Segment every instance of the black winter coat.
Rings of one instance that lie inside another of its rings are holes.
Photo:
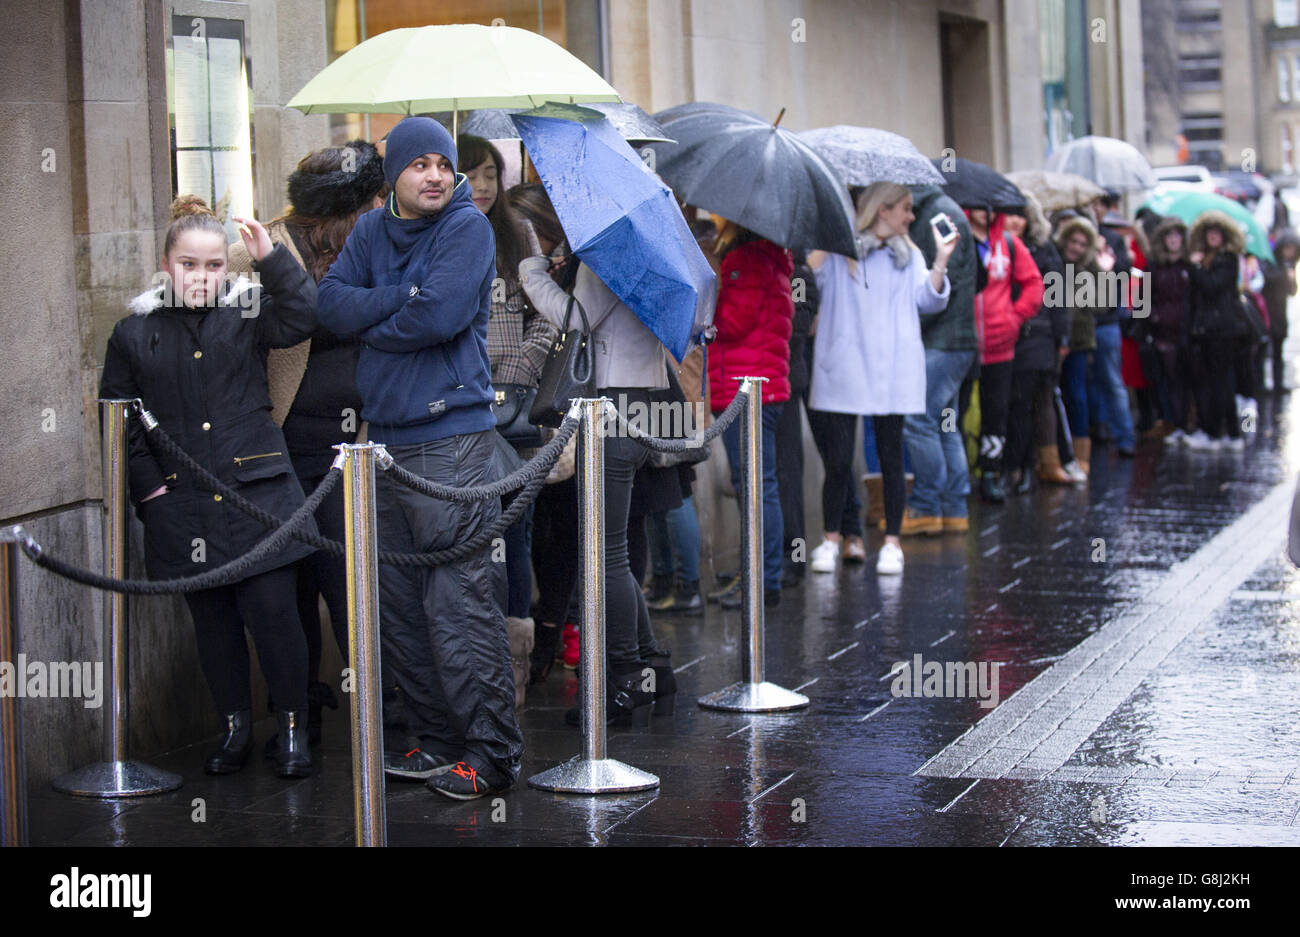
[[[1034,317],[1023,324],[1015,348],[1014,371],[1056,371],[1059,360],[1058,347],[1069,347],[1071,325],[1069,307],[1062,302],[1050,306],[1045,302]],[[1063,280],[1065,273],[1064,263],[1056,246],[1049,241],[1038,246],[1024,241],[1039,271],[1048,284],[1049,273]]]
[[[1189,268],[1190,286],[1190,306],[1189,331],[1192,339],[1207,340],[1229,338],[1237,334],[1242,313],[1240,292],[1238,288],[1239,259],[1237,254],[1225,251],[1216,254],[1208,270],[1197,263]]]
[[[146,292],[131,302],[133,313],[116,324],[108,344],[99,395],[105,398],[140,398],[171,438],[201,465],[261,508],[284,519],[305,500],[290,460],[284,437],[272,418],[266,373],[267,349],[293,346],[310,336],[315,326],[316,285],[282,245],[255,266],[263,285],[261,291],[247,280],[237,281],[218,306],[195,309],[164,303],[162,286]],[[244,555],[270,531],[202,487],[169,456],[151,446],[138,419],[129,419],[129,494],[144,525],[145,563],[150,579],[173,578],[204,572]],[[312,547],[296,541],[247,571],[246,577],[286,565],[313,553]],[[164,484],[169,492],[144,502],[140,501]]]
[[[1151,278],[1150,289],[1151,309],[1148,326],[1148,331],[1158,345],[1168,348],[1182,343],[1186,340],[1188,325],[1188,311],[1191,293],[1191,264],[1184,258],[1167,263],[1153,263],[1147,275]]]

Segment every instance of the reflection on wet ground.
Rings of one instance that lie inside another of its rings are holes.
[[[1259,429],[1242,453],[1194,453],[1145,442],[1131,463],[1100,450],[1088,489],[1040,490],[999,507],[973,506],[971,533],[907,542],[904,577],[878,580],[871,565],[810,577],[767,616],[767,679],[811,697],[807,711],[764,716],[701,711],[693,700],[740,677],[740,615],[711,607],[703,618],[656,617],[656,628],[679,670],[680,701],[674,717],[657,717],[649,729],[611,729],[609,755],[660,776],[659,790],[625,796],[565,797],[517,786],[498,801],[448,803],[419,786],[390,782],[387,799],[390,844],[736,844],[1023,845],[1036,844],[1300,844],[1300,719],[1300,574],[1283,559],[1286,513],[1246,515],[1300,468],[1299,394],[1294,404],[1262,401]],[[344,845],[352,842],[352,796],[346,722],[328,711],[318,770],[313,778],[285,783],[260,762],[229,778],[201,774],[202,744],[149,759],[186,777],[182,790],[137,803],[96,803],[32,791],[32,839],[35,843]],[[557,666],[546,685],[530,688],[522,719],[527,745],[524,778],[575,755],[580,747],[577,731],[563,726],[563,710],[576,703],[576,677]],[[896,662],[999,662],[996,707],[983,707],[976,693],[960,699],[926,696],[920,679],[909,696],[895,696]],[[985,718],[1008,723],[1001,742],[969,765],[960,758]],[[1151,607],[1155,598],[1212,580],[1224,599]],[[1070,669],[1094,634],[1099,648],[1088,682]],[[1042,695],[1048,702],[1029,709],[1015,695],[1042,674],[1021,699]],[[1087,683],[1088,703],[1073,699]],[[274,729],[260,724],[257,744]]]

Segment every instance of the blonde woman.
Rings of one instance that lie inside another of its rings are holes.
[[[883,479],[887,534],[876,564],[879,575],[901,575],[904,560],[899,540],[905,495],[902,443],[903,416],[926,411],[925,357],[918,316],[938,313],[946,307],[950,290],[945,270],[958,239],[943,243],[937,236],[935,265],[927,271],[922,254],[906,233],[914,218],[910,189],[894,183],[874,183],[859,192],[856,198],[859,261],[817,250],[807,258],[817,277],[821,303],[814,344],[814,362],[809,407],[825,431],[823,506],[825,538],[810,557],[813,571],[833,572],[845,529],[844,504],[854,482],[852,472],[854,424],[859,415],[872,415]]]

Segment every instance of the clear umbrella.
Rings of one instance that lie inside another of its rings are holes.
[[[1065,143],[1051,154],[1046,165],[1047,170],[1074,173],[1084,177],[1105,189],[1120,191],[1153,188],[1159,183],[1148,162],[1136,148],[1123,140],[1099,136],[1086,136]]]
[[[847,125],[837,125],[803,132],[799,136],[831,165],[847,184],[861,186],[881,181],[910,185],[915,184],[944,185],[947,181],[907,137],[883,130]]]

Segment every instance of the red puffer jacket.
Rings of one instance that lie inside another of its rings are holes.
[[[763,404],[780,403],[789,399],[789,347],[794,309],[790,278],[794,269],[790,252],[766,240],[754,240],[734,248],[721,260],[720,287],[713,322],[718,334],[707,350],[710,405],[714,413],[723,410],[733,399],[740,384],[733,378],[753,376],[770,378],[763,385]]]
[[[1031,254],[1019,238],[1012,236],[1010,240],[1015,258],[1008,255],[1008,240],[1004,235],[1004,216],[998,214],[993,216],[988,236],[990,250],[985,266],[988,272],[988,283],[975,297],[975,323],[980,340],[981,364],[994,364],[1013,360],[1021,324],[1038,314],[1044,298],[1044,283]],[[1020,287],[1020,297],[1012,302],[1012,278]]]

